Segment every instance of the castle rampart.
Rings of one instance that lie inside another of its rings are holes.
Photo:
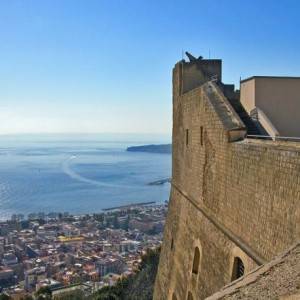
[[[235,99],[226,98],[222,90],[223,85],[216,82],[215,78],[220,79],[221,66],[213,61],[212,67],[202,70],[201,65],[209,65],[210,60],[188,62],[180,61],[173,70],[173,161],[172,184],[169,208],[155,290],[154,299],[204,299],[241,275],[268,261],[291,245],[300,238],[300,143],[247,139],[246,134],[249,129],[241,115],[233,108]]]

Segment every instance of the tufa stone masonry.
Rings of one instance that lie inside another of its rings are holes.
[[[222,60],[207,60],[200,57],[189,62],[181,61],[176,64],[173,70],[173,154],[172,187],[162,249],[154,294],[154,300],[181,300],[204,299],[219,291],[226,285],[265,264],[300,240],[300,143],[269,138],[259,138],[268,134],[259,121],[251,118],[239,101],[239,93],[234,91],[234,86],[222,84]]]

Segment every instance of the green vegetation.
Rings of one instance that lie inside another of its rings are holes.
[[[55,300],[89,300],[87,299],[92,300],[92,298],[88,298],[84,297],[84,295],[83,291],[79,290],[75,290],[77,291],[68,292],[64,293],[61,295],[55,297]]]
[[[142,261],[140,265],[139,270],[136,274],[119,280],[115,286],[108,287],[104,287],[93,296],[93,300],[151,300],[153,296],[154,281],[156,276],[159,259],[160,249],[153,250],[148,250],[146,254],[142,257]]]
[[[21,299],[22,300],[33,300],[33,297],[29,295],[26,296]]]
[[[41,300],[43,299],[48,300],[52,299],[51,292],[50,288],[46,286],[47,287],[41,287],[36,293],[36,298],[37,300]]]
[[[9,296],[3,293],[1,294],[0,295],[0,300],[11,300],[14,299]],[[21,297],[21,300],[33,300],[33,297],[28,295],[26,297],[25,295],[22,299]]]

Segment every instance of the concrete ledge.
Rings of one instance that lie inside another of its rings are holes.
[[[209,101],[214,108],[215,111],[218,115],[224,127],[228,132],[228,136],[229,142],[239,141],[245,138],[247,130],[245,125],[220,89],[214,82],[207,82],[202,86],[203,90]]]

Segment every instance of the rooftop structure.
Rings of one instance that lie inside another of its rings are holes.
[[[260,122],[270,136],[295,137],[300,138],[300,113],[300,77],[288,77],[254,76],[241,81],[240,100],[247,113],[254,119]]]

